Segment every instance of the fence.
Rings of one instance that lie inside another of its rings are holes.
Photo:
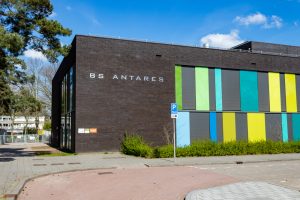
[[[50,135],[42,135],[34,134],[22,135],[18,134],[20,135],[0,135],[0,144],[11,143],[48,143],[50,139]]]

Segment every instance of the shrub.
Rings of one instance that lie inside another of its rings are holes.
[[[153,157],[153,148],[146,144],[141,136],[132,134],[133,135],[125,134],[124,138],[121,144],[121,152],[128,155],[133,155],[137,156],[146,157],[150,158]]]
[[[218,143],[210,141],[195,141],[189,146],[182,147],[176,148],[176,157],[209,156],[215,156],[238,155],[267,154],[290,153],[300,153],[300,142],[260,141],[256,142],[238,141],[236,142]],[[149,157],[164,158],[173,157],[173,145],[166,145],[158,147],[152,147],[146,144],[143,140],[141,136],[133,135],[126,135],[122,143],[122,149],[121,149],[124,154],[132,155],[144,157]]]

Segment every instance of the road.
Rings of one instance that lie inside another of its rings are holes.
[[[120,198],[125,197],[125,194],[132,194],[137,196],[128,196],[128,199],[137,199],[141,198],[141,194],[148,195],[144,199],[177,199],[182,199],[189,192],[196,189],[204,189],[234,183],[243,183],[246,181],[259,181],[263,183],[269,183],[280,187],[270,189],[283,193],[282,187],[296,191],[300,191],[300,154],[257,155],[243,156],[210,157],[192,158],[178,158],[174,164],[173,159],[146,159],[123,155],[119,153],[107,153],[109,154],[98,153],[80,154],[75,156],[55,157],[39,157],[35,156],[30,145],[0,145],[0,183],[1,195],[14,198],[19,192],[27,180],[34,179],[26,184],[23,191],[18,199],[35,199],[35,196],[45,199],[54,199],[63,195],[72,199],[82,199],[84,193],[86,199],[92,199],[95,195],[99,200],[100,195],[105,195],[105,199],[109,199],[109,195],[118,194]],[[156,197],[154,194],[161,195]]]

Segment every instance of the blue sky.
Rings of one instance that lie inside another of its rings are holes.
[[[75,34],[80,34],[115,37],[171,43],[175,43],[191,45],[203,45],[203,43],[208,43],[212,46],[216,47],[227,48],[234,44],[248,40],[260,41],[293,45],[300,45],[300,0],[230,0],[201,1],[191,0],[79,0],[52,0],[54,7],[54,14],[50,17],[61,22],[64,26],[72,29],[73,33],[72,37],[62,39],[63,43],[69,44]]]

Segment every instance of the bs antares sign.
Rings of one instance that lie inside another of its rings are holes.
[[[89,73],[89,78],[92,79],[102,79],[109,78],[113,80],[131,81],[136,81],[153,82],[158,82],[163,83],[164,81],[164,77],[157,76],[143,75],[124,74],[114,74],[105,76],[103,73]]]

